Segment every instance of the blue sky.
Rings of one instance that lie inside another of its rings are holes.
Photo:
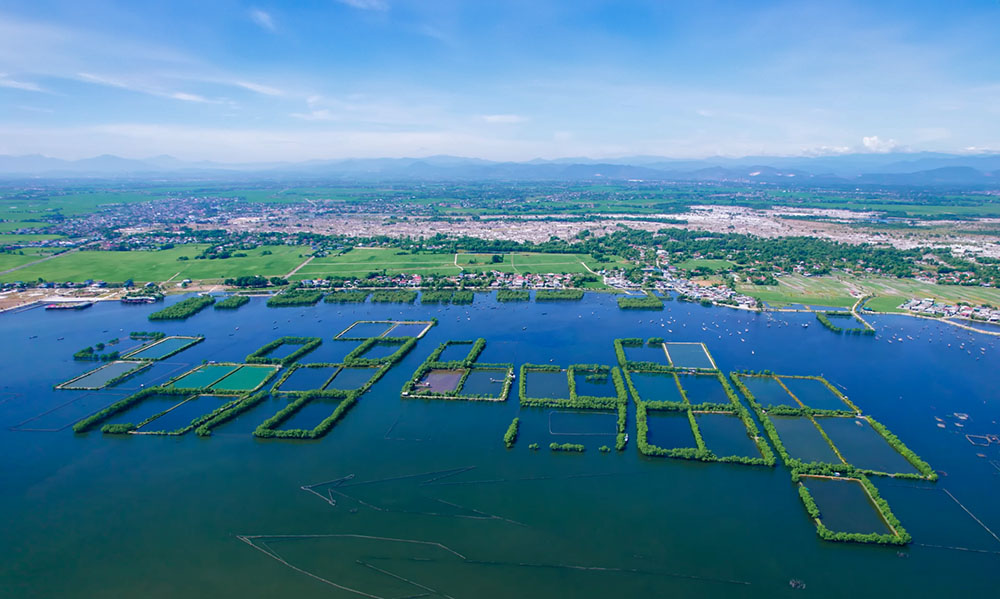
[[[643,154],[676,157],[825,154],[861,151],[1000,151],[1000,1],[817,2],[603,1],[302,0],[294,2],[240,2],[231,0],[150,2],[11,0],[0,3],[0,154],[38,153],[67,159],[107,153],[139,158],[161,154],[232,162],[448,154],[510,160],[575,156],[612,157]]]

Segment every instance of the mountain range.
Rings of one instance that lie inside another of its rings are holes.
[[[737,158],[674,159],[654,156],[634,156],[611,159],[569,158],[506,162],[442,155],[419,158],[360,158],[295,162],[228,163],[204,161],[186,161],[165,155],[142,159],[133,159],[107,155],[78,160],[65,160],[38,155],[0,156],[0,177],[7,179],[69,178],[128,178],[242,180],[320,179],[324,180],[505,181],[625,181],[754,182],[792,186],[857,185],[892,186],[1000,187],[1000,154],[967,155],[928,152],[908,153],[895,152],[822,156],[752,156]]]

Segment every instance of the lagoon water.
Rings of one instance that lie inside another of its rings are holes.
[[[964,434],[1000,434],[1000,403],[994,380],[1000,349],[995,338],[909,317],[872,317],[878,336],[839,336],[816,325],[812,314],[760,314],[670,301],[663,312],[619,311],[612,295],[588,294],[581,302],[499,304],[483,294],[471,306],[351,305],[269,308],[259,298],[235,312],[206,310],[183,322],[148,323],[146,316],[160,307],[103,303],[81,312],[32,310],[2,315],[4,376],[0,388],[0,450],[4,458],[0,505],[4,517],[0,588],[9,597],[179,596],[250,597],[356,597],[315,577],[374,596],[581,598],[682,596],[743,597],[870,595],[932,597],[996,593],[1000,560],[1000,445],[972,446]],[[515,448],[503,449],[502,434],[519,411],[516,384],[507,402],[400,399],[400,387],[440,342],[483,336],[488,342],[479,361],[546,364],[615,363],[615,337],[662,337],[669,341],[704,341],[722,371],[769,369],[780,374],[822,374],[942,473],[936,484],[872,478],[915,541],[905,549],[830,543],[819,540],[786,469],[645,458],[635,448],[634,407],[630,405],[626,451],[600,454],[593,446],[614,441],[598,435],[583,454],[549,452],[548,443],[585,438],[548,434],[547,426],[525,426]],[[206,361],[237,361],[279,335],[321,336],[324,344],[302,362],[329,361],[358,345],[331,338],[358,319],[432,319],[441,321],[323,439],[312,441],[256,440],[249,431],[288,402],[279,396],[216,430],[211,438],[74,434],[69,428],[75,421],[141,388],[166,381]],[[104,391],[53,390],[52,386],[94,367],[71,359],[76,350],[116,335],[149,328],[171,334],[204,334],[207,339]],[[805,591],[791,589],[791,578],[805,582]]]

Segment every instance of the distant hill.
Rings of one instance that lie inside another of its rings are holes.
[[[0,178],[129,178],[265,180],[289,179],[455,181],[492,180],[523,181],[592,181],[735,182],[775,184],[789,186],[825,186],[848,185],[897,186],[1000,187],[1000,154],[963,155],[923,152],[918,153],[853,154],[811,157],[779,157],[751,156],[739,158],[713,157],[698,160],[643,156],[596,160],[582,157],[506,162],[442,155],[414,158],[362,158],[293,162],[245,163],[191,162],[164,155],[143,159],[133,159],[107,155],[78,160],[64,160],[38,155],[0,156]]]

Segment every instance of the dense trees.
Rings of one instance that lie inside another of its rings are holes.
[[[536,291],[535,301],[582,300],[585,291],[574,289],[549,290],[544,289]]]
[[[371,301],[374,303],[413,303],[416,299],[418,295],[416,291],[399,289],[400,290],[378,290],[372,293],[372,297]]]
[[[267,299],[267,307],[283,307],[306,306],[314,305],[321,300],[324,294],[323,290],[309,289],[289,289]]]
[[[506,448],[512,448],[517,440],[519,429],[519,418],[515,417],[512,421],[505,433],[504,438],[504,443]]]
[[[250,302],[248,297],[241,295],[232,295],[227,298],[215,304],[214,308],[218,310],[235,310]]]
[[[496,298],[498,302],[505,302],[528,301],[530,300],[530,292],[526,290],[512,290],[502,289],[497,292],[497,296]]]
[[[364,303],[372,292],[363,290],[344,290],[342,291],[335,291],[330,293],[325,297],[324,301],[330,303]]]
[[[169,320],[184,319],[189,317],[215,303],[215,298],[209,295],[199,295],[194,297],[188,298],[177,303],[162,309],[149,315],[149,320]]]

